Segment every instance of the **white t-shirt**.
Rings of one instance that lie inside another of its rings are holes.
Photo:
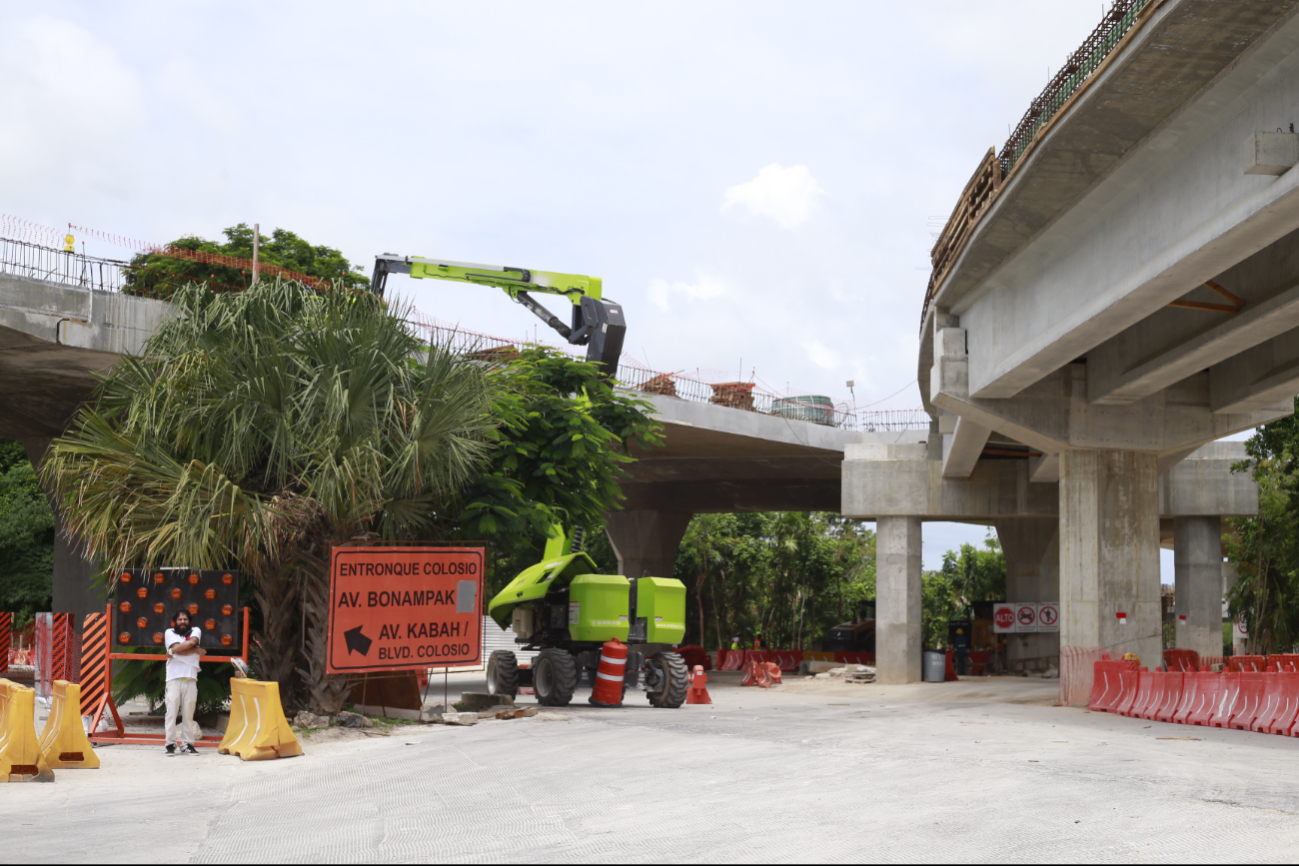
[[[166,663],[166,680],[170,681],[178,678],[196,678],[199,671],[200,657],[197,653],[171,656]],[[202,631],[196,627],[192,627],[184,637],[177,634],[175,630],[169,628],[164,635],[164,646],[169,649],[174,645],[192,638],[199,639]]]

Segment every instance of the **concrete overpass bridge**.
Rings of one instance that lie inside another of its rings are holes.
[[[882,682],[919,679],[919,532],[926,515],[969,509],[995,521],[1029,521],[1003,535],[1009,560],[1033,560],[1039,550],[1057,550],[1062,643],[1160,658],[1158,545],[1171,518],[1178,566],[1177,609],[1190,611],[1178,644],[1214,654],[1220,643],[1220,515],[1254,508],[1234,478],[1219,475],[1222,501],[1188,506],[1198,491],[1161,478],[1167,471],[1219,472],[1231,452],[1207,443],[1291,413],[1299,384],[1299,173],[1290,169],[1299,161],[1299,20],[1296,0],[1122,0],[1033,105],[1001,153],[989,152],[967,186],[933,253],[934,270],[922,315],[919,382],[935,428],[927,443],[903,452],[868,443],[850,452],[845,475],[844,514],[879,517],[881,640],[890,647],[879,663]],[[911,472],[910,498],[873,496],[878,478]],[[1012,469],[994,462],[1007,451],[1023,454]]]

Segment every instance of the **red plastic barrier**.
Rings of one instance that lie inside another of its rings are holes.
[[[773,661],[780,669],[783,672],[798,672],[802,658],[802,653],[799,651],[775,651],[771,654],[774,656]]]
[[[1225,728],[1229,726],[1231,718],[1236,711],[1241,692],[1241,672],[1230,671],[1222,674],[1223,680],[1219,693],[1214,711],[1210,717],[1209,726]]]
[[[1249,730],[1262,708],[1263,691],[1268,675],[1262,672],[1241,672],[1240,696],[1237,701],[1237,709],[1232,716],[1230,727],[1234,729]]]
[[[1292,735],[1294,729],[1299,721],[1299,673],[1285,672],[1277,675],[1283,678],[1282,694],[1283,698],[1281,709],[1276,713],[1267,729],[1268,733],[1283,735]]]
[[[764,664],[772,660],[770,657],[770,651],[764,650],[744,650],[744,659],[746,665],[750,662],[755,662],[759,664]]]
[[[1137,663],[1129,661],[1103,659],[1094,663],[1093,687],[1088,704],[1089,710],[1098,711],[1114,712],[1123,694],[1121,690],[1120,675],[1123,671],[1136,671]]]
[[[1134,715],[1144,719],[1153,720],[1165,697],[1167,686],[1167,674],[1162,671],[1156,670],[1150,672],[1151,684],[1146,703],[1140,707],[1134,708]]]
[[[1272,654],[1267,657],[1266,671],[1271,671],[1284,672],[1299,672],[1299,654]]]
[[[727,671],[737,671],[745,669],[745,652],[732,650],[726,653],[724,661],[721,662],[720,670]]]
[[[1266,670],[1267,657],[1262,655],[1236,655],[1227,658],[1228,671],[1235,672],[1261,672]]]
[[[1196,670],[1183,673],[1182,678],[1181,697],[1169,721],[1179,724],[1187,724],[1187,719],[1194,708],[1199,690],[1199,674]]]
[[[1207,672],[1201,672],[1194,675],[1195,682],[1193,706],[1184,718],[1175,718],[1175,720],[1187,724],[1207,726],[1217,706],[1217,701],[1224,683],[1223,674]]]
[[[1198,671],[1200,666],[1198,651],[1186,649],[1170,649],[1164,651],[1164,658],[1166,669],[1171,672],[1176,671],[1184,672],[1191,671]]]
[[[1275,720],[1282,713],[1286,703],[1283,691],[1286,684],[1281,672],[1267,672],[1264,676],[1264,681],[1259,710],[1249,727],[1250,730],[1267,733]]]
[[[1160,721],[1171,723],[1181,702],[1186,674],[1180,671],[1170,671],[1165,674],[1166,689],[1164,697],[1152,718]]]
[[[1119,673],[1119,695],[1110,711],[1119,715],[1130,716],[1132,707],[1137,695],[1140,672],[1136,670],[1124,670]]]
[[[1150,672],[1143,667],[1139,672],[1135,694],[1133,699],[1122,714],[1132,717],[1139,717],[1141,711],[1150,701],[1153,682]]]

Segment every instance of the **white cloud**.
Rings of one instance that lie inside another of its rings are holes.
[[[723,212],[736,205],[743,205],[753,214],[773,218],[782,228],[792,229],[806,221],[812,214],[818,197],[826,194],[804,164],[786,168],[774,163],[760,169],[755,179],[731,187],[726,190]]]
[[[663,278],[653,278],[647,290],[647,296],[652,303],[664,312],[671,312],[671,301],[674,296],[683,297],[689,300],[707,300],[727,294],[727,286],[717,279],[705,274],[697,274],[696,283],[674,282],[670,283]]]
[[[818,339],[803,344],[809,360],[822,369],[831,370],[839,366],[839,360],[837,354],[825,346]]]

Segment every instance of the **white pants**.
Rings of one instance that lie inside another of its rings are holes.
[[[191,678],[178,678],[167,681],[165,693],[165,732],[166,744],[173,745],[179,742],[192,744],[202,737],[200,728],[193,718],[196,704],[197,694],[196,680]],[[178,712],[184,716],[178,732],[177,718]]]

